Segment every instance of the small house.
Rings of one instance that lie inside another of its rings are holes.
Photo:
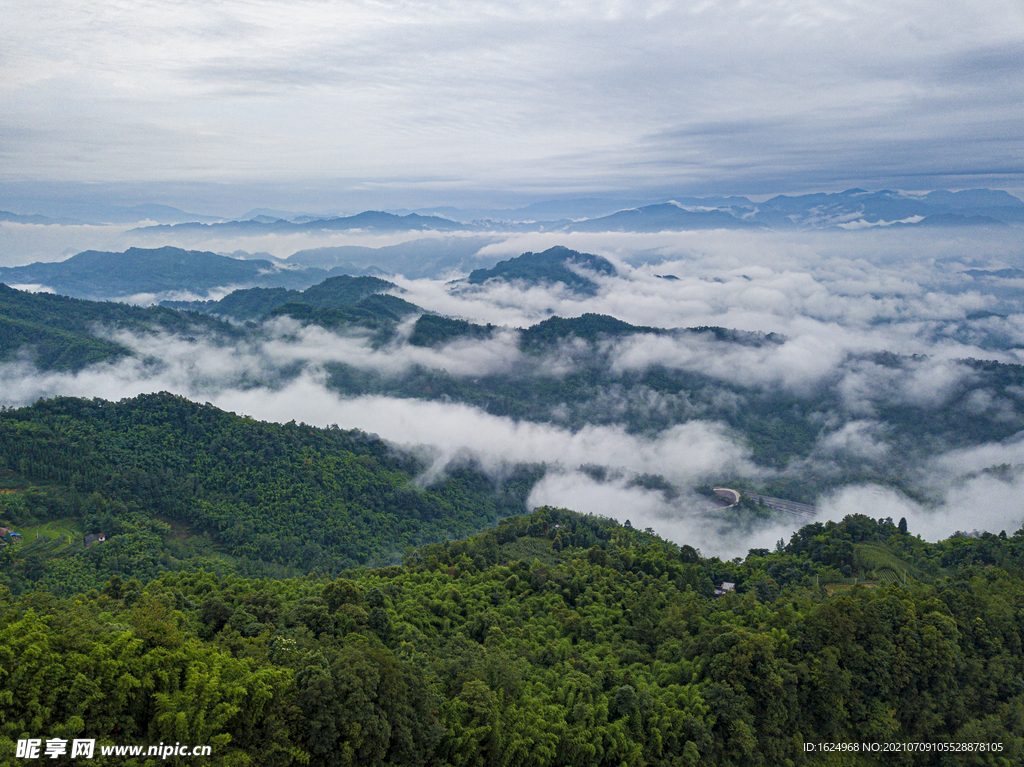
[[[90,547],[95,544],[105,542],[106,538],[105,533],[99,533],[95,534],[89,534],[85,536],[85,544],[86,548]]]

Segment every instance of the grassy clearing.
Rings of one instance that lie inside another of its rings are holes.
[[[17,529],[22,535],[22,545],[41,544],[50,555],[59,555],[76,551],[84,548],[84,534],[78,521],[73,519],[60,519],[43,522],[35,525],[24,526]]]
[[[873,573],[873,577],[889,585],[902,584],[906,580],[914,579],[924,582],[930,582],[934,580],[932,576],[897,556],[890,548],[883,544],[863,543],[854,545],[854,564],[866,574]]]
[[[886,568],[884,569],[876,570],[876,577],[887,585],[902,585],[902,580],[901,576],[891,569]]]

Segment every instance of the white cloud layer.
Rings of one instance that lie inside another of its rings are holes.
[[[305,374],[281,386],[243,389],[224,384],[244,372],[239,357],[194,348],[194,366],[148,372],[144,363],[133,361],[94,367],[78,374],[40,374],[25,365],[0,365],[0,386],[8,404],[19,404],[42,395],[100,396],[114,400],[146,392],[171,390],[234,412],[276,422],[297,420],[322,427],[333,423],[374,433],[396,444],[421,451],[426,445],[435,464],[424,479],[436,476],[451,459],[469,456],[494,473],[515,462],[546,462],[551,470],[535,488],[528,501],[531,506],[554,505],[629,521],[637,528],[649,527],[666,538],[698,547],[706,555],[743,556],[749,548],[771,548],[779,538],[787,539],[804,521],[784,519],[739,530],[708,512],[708,501],[685,492],[676,500],[628,483],[637,474],[656,474],[684,487],[724,474],[755,479],[764,473],[751,463],[745,449],[721,426],[701,421],[688,422],[651,437],[629,435],[620,427],[590,427],[574,432],[553,425],[512,421],[465,405],[373,396],[344,398],[327,389],[316,374]],[[850,487],[823,501],[818,521],[859,513],[878,518],[907,516],[913,532],[933,540],[963,529],[1015,530],[1024,524],[1024,479],[1002,480],[989,476],[969,478],[972,471],[1006,462],[1024,463],[1023,443],[992,444],[935,457],[933,465],[934,482],[945,487],[945,501],[931,509],[884,488]],[[872,427],[859,422],[837,433],[831,441],[846,449],[854,441],[858,451],[885,452],[872,435]],[[610,479],[601,482],[577,470],[581,465],[606,464],[613,470]],[[255,359],[247,372],[256,374],[261,363]]]
[[[1004,531],[1011,535],[1024,525],[1024,482],[1019,473],[1013,479],[1007,480],[988,475],[968,479],[950,489],[939,507],[927,507],[888,489],[870,486],[847,487],[825,501],[822,505],[819,520],[830,519],[838,521],[848,514],[865,514],[877,519],[890,518],[896,521],[903,517],[907,518],[909,531],[928,540],[947,538],[955,532]]]
[[[119,246],[119,237],[130,227],[124,226],[23,224],[12,222],[0,222],[0,267],[25,265],[30,263],[60,261],[85,250],[125,250]]]
[[[547,424],[502,418],[462,404],[378,396],[344,398],[326,388],[327,368],[334,362],[388,379],[419,369],[443,371],[460,380],[511,373],[520,386],[600,364],[615,374],[644,370],[653,365],[707,376],[715,382],[802,398],[827,394],[813,416],[819,433],[808,455],[788,468],[833,477],[842,464],[876,466],[909,459],[908,480],[935,503],[929,507],[883,489],[860,486],[844,489],[821,501],[823,519],[854,512],[910,519],[912,530],[932,537],[959,529],[1016,529],[1024,500],[1024,483],[1019,472],[983,473],[989,467],[1024,465],[1024,441],[1017,437],[954,451],[919,446],[912,459],[900,453],[900,434],[879,415],[884,408],[950,408],[997,423],[1016,423],[1024,389],[990,387],[964,357],[1024,363],[1024,304],[1016,282],[965,275],[967,269],[1024,268],[1021,233],[904,232],[884,230],[852,233],[707,232],[636,234],[516,235],[483,248],[483,258],[505,258],[558,245],[605,255],[616,265],[618,276],[595,276],[597,294],[583,297],[560,286],[452,285],[445,280],[395,278],[404,298],[432,311],[500,326],[489,339],[424,349],[407,343],[413,322],[402,324],[394,340],[379,346],[367,331],[333,332],[280,317],[233,347],[210,339],[105,331],[106,336],[137,351],[135,358],[90,367],[76,374],[40,373],[25,359],[0,365],[0,403],[11,406],[58,394],[116,399],[148,391],[170,391],[259,418],[363,428],[401,445],[429,445],[436,473],[450,458],[470,454],[494,472],[515,461],[546,462],[554,468],[531,495],[532,504],[555,504],[614,517],[700,547],[707,554],[738,555],[753,547],[770,547],[797,525],[786,521],[734,534],[700,512],[706,502],[685,494],[674,499],[629,483],[638,474],[661,475],[681,488],[724,476],[769,480],[773,473],[755,465],[739,437],[715,421],[691,420],[654,434],[631,434],[615,423],[627,412],[679,412],[692,420],[743,409],[747,395],[723,386],[713,406],[653,390],[603,391],[591,406],[615,418],[573,431],[569,405],[555,407]],[[716,326],[778,335],[728,342],[710,332],[628,335],[595,345],[568,341],[554,354],[538,355],[520,352],[518,331],[552,316],[576,317],[588,312],[608,314],[634,324],[677,328]],[[577,470],[585,464],[607,464],[615,471],[602,483]],[[875,354],[884,350],[905,356],[900,362]]]
[[[739,530],[707,513],[707,502],[684,489],[725,476],[743,477],[755,483],[773,474],[753,464],[739,437],[717,423],[693,419],[655,434],[629,434],[620,425],[588,426],[574,431],[560,426],[499,417],[462,404],[378,396],[343,397],[327,388],[321,366],[334,361],[388,376],[399,376],[419,365],[466,377],[525,369],[538,376],[558,374],[557,365],[573,367],[566,357],[524,363],[513,333],[502,332],[483,344],[456,343],[440,349],[423,349],[403,343],[408,324],[391,345],[376,349],[365,334],[340,335],[282,318],[267,324],[263,336],[235,347],[166,335],[110,334],[111,338],[138,350],[138,357],[90,367],[78,373],[40,373],[26,361],[0,364],[0,397],[5,405],[24,405],[41,396],[66,395],[118,399],[142,393],[168,390],[236,412],[276,422],[298,420],[322,426],[334,423],[378,434],[393,443],[416,449],[428,448],[433,464],[424,481],[436,476],[451,459],[470,456],[495,474],[517,462],[545,462],[552,470],[531,494],[530,505],[557,505],[617,518],[718,556],[738,556],[755,547],[770,547],[799,527],[800,520],[783,520]],[[847,488],[823,500],[820,520],[855,513],[909,518],[913,531],[939,538],[961,528],[1016,529],[1024,502],[1024,482],[1017,473],[1010,480],[979,473],[992,466],[1024,464],[1024,441],[1014,440],[934,455],[912,470],[940,504],[932,509],[881,488]],[[863,415],[875,402],[901,396],[918,405],[924,400],[917,382],[943,378],[935,370],[962,376],[956,363],[923,362],[902,372],[870,363],[862,367],[834,367],[841,388],[852,380],[863,385],[859,395],[845,404],[850,419],[843,425],[828,425],[807,463],[794,466],[792,471],[827,471],[828,462],[849,460],[884,461],[891,455],[891,430]],[[764,366],[763,360],[747,358],[748,350],[698,337],[689,341],[702,353],[691,363],[698,368],[713,356],[706,350],[715,345],[734,368]],[[641,474],[661,475],[685,492],[674,500],[629,482]],[[602,483],[577,469],[589,464],[607,465],[612,473]],[[932,387],[930,406],[942,405],[945,384]],[[768,364],[763,384],[786,386]],[[635,353],[635,339],[625,339],[620,356]],[[295,363],[307,366],[296,378],[283,373]],[[716,361],[703,372],[727,376]]]

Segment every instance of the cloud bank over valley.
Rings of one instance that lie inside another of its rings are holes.
[[[854,510],[874,516],[905,516],[933,536],[961,529],[1017,529],[1022,521],[1020,433],[1024,432],[1024,309],[1006,271],[1021,268],[1020,237],[1014,231],[982,234],[907,232],[803,233],[720,232],[643,234],[515,235],[483,246],[475,258],[486,264],[558,244],[604,256],[614,268],[603,273],[568,265],[596,287],[589,293],[537,279],[453,279],[392,277],[390,293],[422,310],[455,319],[451,336],[429,338],[417,311],[386,327],[346,320],[339,325],[285,311],[227,335],[204,332],[142,331],[108,325],[91,332],[133,354],[73,370],[37,369],[29,346],[0,364],[2,403],[13,407],[54,395],[118,398],[164,389],[262,419],[360,428],[425,452],[432,467],[421,480],[429,483],[450,461],[473,460],[497,476],[513,463],[544,463],[549,470],[530,495],[531,505],[555,504],[606,515],[730,556],[777,541],[804,522],[798,519],[735,519],[695,489],[725,482],[818,505],[820,518],[838,518]]]

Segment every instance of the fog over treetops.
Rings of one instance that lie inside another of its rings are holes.
[[[428,484],[453,461],[474,460],[497,476],[517,462],[545,463],[549,470],[530,495],[530,506],[553,504],[618,518],[712,553],[733,555],[774,543],[805,520],[718,512],[695,488],[723,484],[815,504],[822,519],[858,512],[874,517],[907,517],[928,538],[970,529],[1013,530],[1021,525],[1024,410],[1024,317],[1020,297],[1021,229],[1007,228],[876,228],[871,231],[516,232],[446,248],[457,256],[440,275],[411,277],[394,272],[343,299],[324,298],[323,289],[281,288],[284,304],[264,303],[246,325],[210,324],[201,314],[187,326],[155,320],[84,320],[81,332],[124,353],[103,352],[83,366],[49,364],[26,343],[7,349],[0,370],[3,405],[17,406],[58,394],[114,399],[164,389],[258,418],[365,429],[395,443],[428,451],[433,468],[419,480]],[[363,241],[359,248],[335,254],[358,273],[395,245]],[[191,297],[206,312],[237,286],[225,285]],[[561,273],[533,268],[523,253],[546,254]],[[401,258],[415,259],[416,241],[408,239]],[[326,284],[364,279],[340,276]]]
[[[449,0],[8,1],[4,3],[0,77],[0,606],[0,750],[19,758],[138,754],[151,743],[176,765],[191,745],[214,765],[513,767],[889,764],[921,765],[1024,763],[1024,2],[935,3],[924,0],[592,0],[455,3]]]

